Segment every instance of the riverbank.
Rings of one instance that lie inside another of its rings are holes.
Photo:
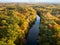
[[[41,30],[39,31],[38,42],[39,44],[38,45],[60,45],[59,39],[60,39],[60,31],[59,30],[60,30],[60,26],[58,22],[60,22],[60,18],[57,17],[58,16],[57,12],[55,11],[56,13],[54,14],[54,10],[56,10],[56,9],[53,9],[51,8],[51,11],[50,8],[46,9],[46,7],[43,8],[37,7],[37,11],[40,11],[38,13],[40,16],[41,20],[40,20],[41,22],[40,23],[39,29]],[[52,13],[53,13],[53,14]],[[54,14],[54,15],[53,15]],[[56,14],[57,14],[57,15]]]
[[[29,24],[28,23],[29,27],[27,29],[27,33],[26,31],[25,35],[21,40],[22,45],[26,45],[27,41],[27,37],[29,32],[29,29],[35,24],[36,18],[34,21]]]

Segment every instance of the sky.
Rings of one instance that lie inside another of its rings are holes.
[[[45,2],[56,3],[60,3],[60,0],[0,0],[0,2]]]

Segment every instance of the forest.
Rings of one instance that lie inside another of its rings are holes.
[[[39,26],[40,31],[39,35],[38,40],[39,45],[60,45],[60,7],[59,9],[60,6],[52,5],[47,5],[43,6],[36,6],[36,8],[34,7],[37,11],[41,19],[40,22],[40,28]]]
[[[22,44],[24,37],[25,39],[26,33],[27,35],[28,29],[30,28],[30,24],[31,26],[32,24],[35,20],[36,16],[36,12],[33,8],[28,6],[23,6],[25,5],[21,6],[16,4],[1,4],[0,7],[0,45],[23,45],[23,42]]]
[[[23,3],[25,4],[15,3],[0,3],[0,45],[26,45],[27,41],[27,37],[29,37],[27,35],[29,34],[29,30],[32,28],[35,23],[37,19],[36,19],[38,14],[39,18],[40,16],[39,30],[39,32],[37,38],[37,45],[60,45],[60,5],[58,4],[44,4],[36,3],[38,4],[25,3],[27,4]]]

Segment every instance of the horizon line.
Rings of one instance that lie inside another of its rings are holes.
[[[60,2],[0,2],[1,3],[60,3]]]

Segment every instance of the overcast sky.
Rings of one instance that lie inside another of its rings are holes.
[[[0,2],[47,2],[56,3],[60,2],[60,0],[0,0]]]

